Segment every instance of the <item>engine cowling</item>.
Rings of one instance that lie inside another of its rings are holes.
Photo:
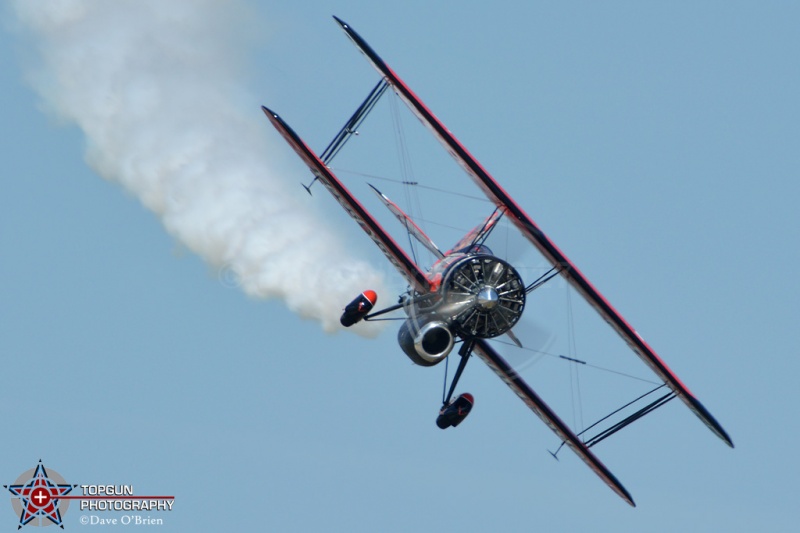
[[[398,332],[398,341],[405,354],[415,363],[422,366],[433,366],[444,360],[451,351],[454,344],[454,334],[446,322],[432,318],[417,320],[410,318],[403,323]]]

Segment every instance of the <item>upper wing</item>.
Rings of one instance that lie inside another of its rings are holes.
[[[593,286],[564,254],[553,243],[509,195],[392,70],[351,27],[337,18],[344,31],[365,55],[382,76],[392,85],[398,94],[488,197],[499,207],[505,207],[511,220],[527,238],[552,265],[561,267],[561,274],[616,331],[642,360],[650,367],[715,434],[733,448],[733,442],[722,427],[655,352]]]
[[[550,408],[494,349],[485,340],[481,340],[476,343],[474,350],[478,355],[518,396],[549,427],[613,490],[631,505],[635,507],[635,503],[629,493],[609,470]]]
[[[430,284],[425,274],[405,252],[354,197],[323,162],[279,116],[267,108],[261,107],[270,121],[308,166],[313,174],[317,177],[351,217],[356,220],[361,227],[366,232],[405,279],[420,293],[430,292]]]

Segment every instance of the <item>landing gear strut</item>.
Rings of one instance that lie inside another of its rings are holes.
[[[458,396],[455,400],[451,401],[455,388],[470,356],[474,345],[474,339],[465,339],[459,351],[461,358],[448,393],[443,402],[443,405],[435,422],[439,428],[444,429],[457,426],[464,420],[471,410],[474,404],[474,397],[468,393],[464,393]]]

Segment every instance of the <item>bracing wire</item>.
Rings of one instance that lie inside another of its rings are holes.
[[[485,203],[493,203],[485,197],[480,197],[454,191],[428,186],[415,181],[411,181],[386,177],[337,167],[331,169],[340,174],[350,174],[372,179],[410,186],[435,192],[469,199]]]
[[[583,427],[583,415],[582,398],[580,386],[579,368],[578,365],[570,365],[570,386],[572,402],[573,420],[574,427],[579,428]],[[566,290],[568,349],[571,357],[577,356],[577,347],[571,294],[571,290]]]
[[[420,213],[418,197],[414,202],[414,196],[415,192],[409,184],[416,183],[412,164],[396,98],[390,98],[390,111],[394,134],[396,151],[402,179],[405,202],[410,218],[415,219],[415,214]],[[416,242],[411,237],[411,233],[407,228],[406,232],[412,257],[415,263],[418,263],[417,250]]]
[[[633,380],[655,385],[659,385],[663,382],[658,382],[609,368],[582,361],[583,365],[587,368],[616,375]],[[522,349],[512,342],[504,340],[500,338],[496,338],[491,340],[496,343],[511,347],[517,350],[521,350],[531,352],[543,357],[549,357],[557,359],[566,360],[561,354],[554,353],[523,346]],[[518,371],[524,368],[516,368]]]

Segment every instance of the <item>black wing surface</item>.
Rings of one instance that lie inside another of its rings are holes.
[[[350,192],[333,173],[291,128],[276,113],[265,107],[261,107],[270,121],[307,165],[313,174],[317,177],[351,217],[356,221],[406,280],[412,286],[419,292],[423,294],[430,291],[431,286],[424,272],[419,267]]]
[[[349,25],[337,18],[336,19],[347,35],[415,114],[495,205],[506,209],[507,215],[515,225],[552,265],[559,268],[560,273],[567,281],[623,339],[645,364],[650,367],[715,434],[733,448],[733,443],[725,430],[654,351],[563,253],[558,248],[510,196],[428,108],[419,98]]]

